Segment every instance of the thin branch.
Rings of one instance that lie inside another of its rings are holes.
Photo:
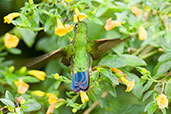
[[[162,82],[162,86],[161,95],[163,93],[165,84],[165,80],[162,79],[161,82]]]
[[[149,46],[147,47],[142,51],[140,55],[144,55],[150,52],[154,47],[153,46]]]
[[[157,51],[159,50],[155,50],[143,56],[139,56],[143,59],[145,59],[159,52]]]
[[[168,18],[165,14],[162,19],[163,22],[167,33],[169,32],[169,29]]]
[[[97,105],[98,107],[99,101],[95,101],[92,106],[93,107],[89,107],[83,114],[88,114],[94,110]],[[106,91],[102,93],[101,98],[105,98],[108,94],[108,91]]]

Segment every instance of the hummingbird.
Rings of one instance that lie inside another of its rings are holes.
[[[110,39],[101,39],[93,41],[88,41],[87,33],[88,31],[88,27],[86,22],[84,22],[78,21],[75,26],[75,35],[71,43],[65,47],[64,48],[60,48],[54,51],[37,57],[24,60],[20,60],[20,62],[16,61],[14,65],[17,67],[24,66],[31,68],[36,68],[40,67],[50,60],[55,59],[62,56],[63,58],[63,63],[68,65],[70,64],[71,65],[72,85],[72,89],[77,93],[81,91],[87,92],[86,91],[88,90],[90,81],[90,75],[89,73],[91,70],[93,60],[97,60],[104,54],[114,47],[122,42],[126,41],[129,37],[122,40],[120,38]]]
[[[72,81],[72,89],[76,92],[83,91],[87,91],[89,87],[89,81],[90,77],[89,76],[89,72],[91,68],[91,56],[88,51],[88,47],[87,28],[87,24],[83,22],[78,22],[76,25],[76,33],[74,38],[72,44],[74,48],[74,52],[72,56],[71,57],[71,63]]]

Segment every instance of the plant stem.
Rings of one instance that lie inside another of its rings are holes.
[[[158,51],[159,50],[155,50],[151,52],[146,54],[147,55],[139,56],[143,59],[145,59],[157,53]]]

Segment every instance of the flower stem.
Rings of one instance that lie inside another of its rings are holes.
[[[157,53],[158,51],[159,50],[155,50],[151,52],[146,54],[146,55],[141,56],[142,59],[145,59]]]

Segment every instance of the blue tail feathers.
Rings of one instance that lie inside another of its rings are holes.
[[[87,91],[89,87],[89,72],[87,71],[83,72],[78,72],[74,74],[73,72],[72,77],[72,89],[76,92],[83,91]]]

